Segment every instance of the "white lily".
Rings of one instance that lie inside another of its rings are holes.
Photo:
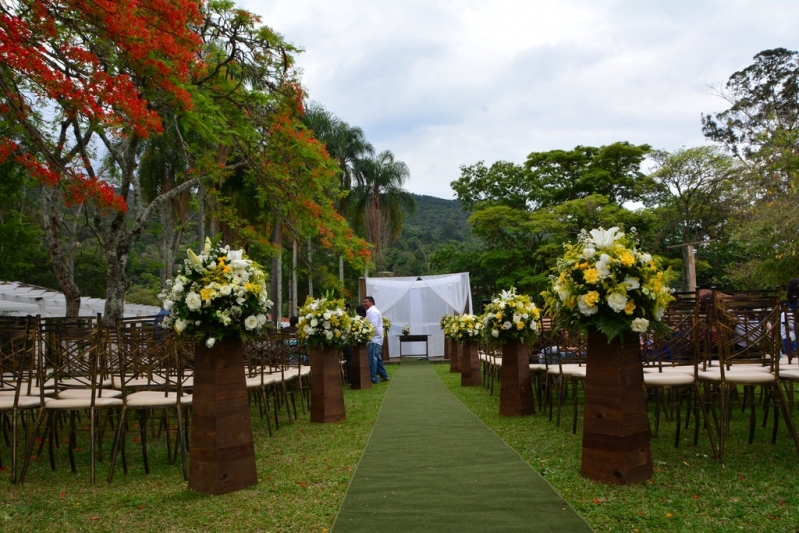
[[[605,230],[601,228],[591,230],[590,233],[594,242],[598,248],[603,248],[611,246],[614,242],[624,236],[624,233],[618,231],[619,227],[612,227],[611,229]]]

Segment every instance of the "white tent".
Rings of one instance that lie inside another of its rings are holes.
[[[399,336],[403,325],[410,325],[410,335],[428,335],[428,356],[444,356],[444,337],[440,327],[440,321],[443,315],[454,314],[472,313],[472,305],[470,281],[468,272],[451,274],[419,277],[365,278],[366,296],[372,296],[375,300],[375,305],[385,317],[391,320],[392,326],[388,334],[389,352],[392,357],[398,357],[400,353]],[[424,343],[412,343],[403,346],[403,356],[424,353]]]
[[[66,315],[66,300],[62,293],[49,289],[12,281],[0,281],[0,314],[8,316],[15,316],[38,315],[42,317],[62,317]],[[104,312],[105,299],[81,297],[80,316],[95,316]],[[124,317],[149,316],[157,314],[161,308],[153,306],[125,303],[124,310]]]

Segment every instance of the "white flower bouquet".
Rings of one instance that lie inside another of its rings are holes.
[[[384,316],[382,319],[384,332],[388,332],[391,328],[392,324],[390,319],[389,319]]]
[[[536,339],[540,330],[540,310],[531,300],[529,296],[516,294],[516,289],[511,287],[510,291],[503,291],[486,305],[484,313],[481,317],[483,334],[485,339],[490,342],[503,344],[511,340],[517,340],[528,343]]]
[[[477,341],[482,334],[483,324],[481,317],[471,314],[461,314],[463,315],[454,316],[449,325],[450,331],[450,338],[459,342]]]
[[[265,273],[259,265],[245,256],[242,250],[230,250],[229,246],[223,246],[206,238],[203,251],[199,256],[189,249],[183,266],[173,280],[167,281],[167,288],[158,295],[163,307],[171,313],[163,320],[163,326],[174,329],[178,334],[190,336],[202,341],[210,348],[220,339],[236,335],[244,337],[254,336],[265,327],[272,303],[267,297]]]
[[[347,336],[347,343],[353,346],[360,346],[365,345],[370,342],[375,333],[373,325],[365,318],[360,316],[353,316],[351,318]]]
[[[576,244],[564,243],[565,254],[558,260],[549,290],[542,292],[547,312],[552,315],[558,327],[575,328],[584,331],[593,326],[607,336],[608,340],[628,331],[640,333],[666,330],[661,320],[668,303],[674,299],[668,284],[672,272],[662,270],[657,262],[650,254],[641,252],[636,247],[635,233],[630,237],[619,231],[618,226],[606,230],[600,228],[589,231],[582,231]]]
[[[323,298],[315,299],[309,296],[304,306],[299,310],[298,337],[305,340],[309,345],[340,347],[347,343],[351,319],[350,315],[345,310],[344,300]]]
[[[410,326],[408,325],[404,325],[401,329],[401,335],[410,335]]]

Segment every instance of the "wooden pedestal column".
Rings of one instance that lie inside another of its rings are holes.
[[[383,362],[387,362],[390,360],[389,345],[387,334],[388,333],[384,333],[384,338],[381,350],[381,354]]]
[[[514,340],[502,345],[502,364],[500,378],[500,416],[522,416],[534,414],[535,410],[534,406],[527,348],[522,342]]]
[[[444,360],[451,360],[451,356],[452,342],[450,339],[445,337],[444,342]]]
[[[258,484],[255,460],[249,401],[246,387],[243,356],[243,342],[237,338],[229,338],[218,342],[214,347],[209,349],[201,342],[196,346],[190,447],[189,488],[207,494],[224,494]]]
[[[310,352],[311,371],[310,376],[311,398],[310,422],[326,423],[342,421],[346,418],[344,407],[342,382],[339,352],[337,348],[317,346],[312,346]]]
[[[462,356],[462,352],[463,344],[454,340],[452,342],[450,354],[450,373],[460,373],[460,360]]]
[[[588,334],[588,349],[587,374],[585,382],[585,403],[581,474],[588,478],[608,483],[624,485],[634,484],[652,478],[653,470],[650,445],[650,431],[646,408],[638,336],[634,334],[626,337],[623,343],[617,338],[609,344],[604,334],[591,329]]]
[[[354,346],[352,350],[350,385],[352,389],[358,390],[371,388],[370,366],[367,347],[364,345],[360,346]]]
[[[470,341],[463,344],[460,366],[461,374],[461,386],[469,387],[470,386],[482,386],[482,377],[480,371],[480,366],[478,352],[478,342]]]

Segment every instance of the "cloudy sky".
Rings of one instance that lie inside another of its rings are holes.
[[[390,150],[409,166],[411,177],[405,187],[413,193],[453,199],[450,182],[460,177],[459,166],[503,160],[522,164],[530,152],[573,148],[578,145],[601,146],[622,140],[668,150],[705,144],[701,131],[701,114],[724,110],[725,102],[714,92],[735,72],[751,64],[754,54],[776,47],[799,50],[799,1],[789,0],[238,0],[236,5],[263,16],[263,22],[304,51],[297,60],[308,96],[351,125],[361,127],[377,151]]]

